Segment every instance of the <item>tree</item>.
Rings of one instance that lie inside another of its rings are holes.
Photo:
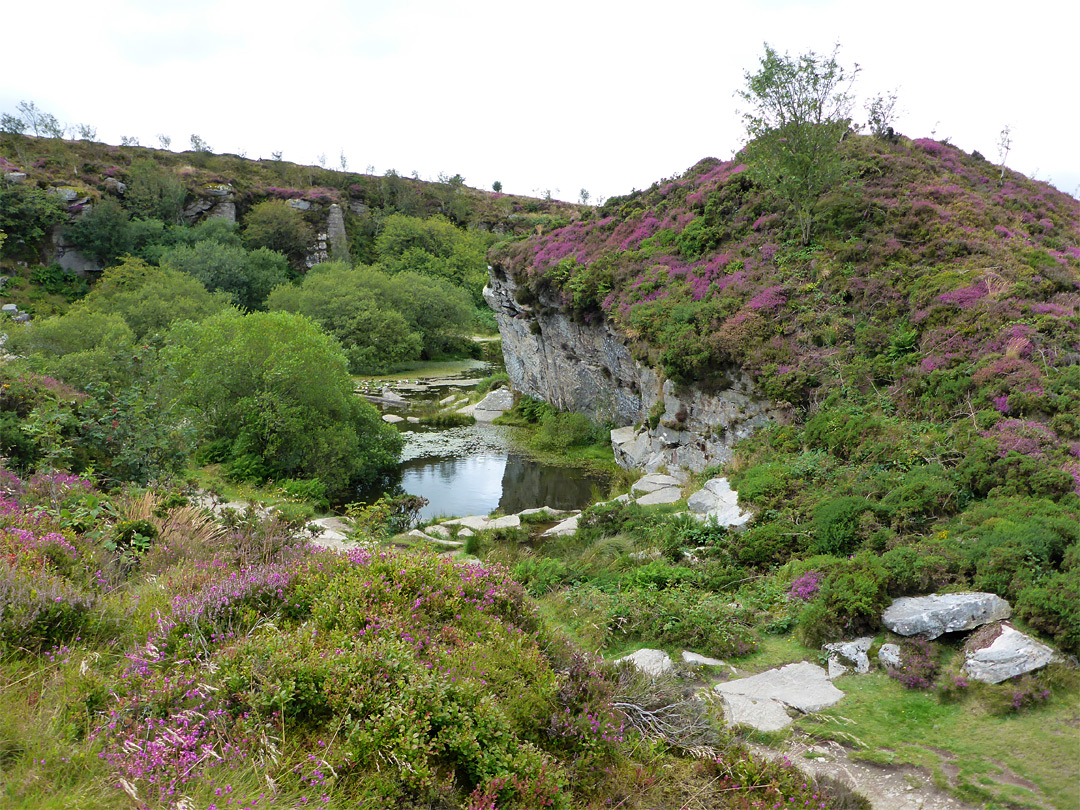
[[[256,204],[244,219],[243,242],[250,249],[264,248],[280,252],[288,258],[294,269],[299,270],[304,267],[304,259],[312,244],[314,237],[312,230],[304,221],[299,212],[282,200],[272,200]]]
[[[482,289],[487,280],[487,243],[482,235],[474,231],[464,231],[440,216],[423,219],[395,214],[383,220],[381,232],[376,240],[376,254],[380,265],[390,274],[408,271],[443,278],[468,290],[477,305],[482,305]]]
[[[492,188],[495,193],[501,193],[503,189],[503,184],[497,180],[492,184]]]
[[[827,58],[812,52],[794,58],[779,54],[766,43],[758,72],[744,74],[748,86],[737,94],[752,107],[743,116],[749,141],[744,150],[744,158],[751,178],[788,204],[795,218],[802,244],[809,244],[819,200],[829,191],[839,186],[848,175],[848,169],[839,145],[851,126],[852,97],[849,88],[860,68],[848,72],[837,61],[838,45]]]
[[[0,251],[0,255],[13,255],[18,252],[31,254],[54,226],[67,218],[66,205],[59,196],[47,194],[44,190],[22,185],[14,185],[0,188],[0,231],[6,234],[7,240]]]
[[[333,499],[351,499],[358,487],[373,484],[394,471],[403,441],[395,429],[383,423],[376,409],[356,396],[341,347],[308,318],[284,312],[242,314],[226,310],[198,324],[180,323],[169,336],[165,356],[178,400],[196,414],[202,440],[226,447],[233,471],[248,471],[250,477],[320,479]]]
[[[76,305],[94,312],[115,314],[123,318],[139,342],[151,340],[167,331],[174,322],[185,320],[197,321],[229,307],[229,297],[223,293],[211,293],[197,280],[185,273],[166,267],[153,267],[140,259],[127,257],[119,264],[104,271],[101,278],[86,297]]]
[[[125,206],[134,216],[157,219],[167,223],[179,223],[187,191],[182,182],[162,169],[156,161],[149,159],[141,159],[133,162],[128,172],[128,187],[124,197]]]
[[[262,248],[249,252],[242,247],[225,245],[213,240],[203,240],[190,245],[179,245],[164,253],[161,258],[161,265],[185,272],[199,281],[210,291],[223,291],[229,294],[237,306],[247,310],[262,309],[267,296],[273,288],[288,281],[289,267],[284,255]]]

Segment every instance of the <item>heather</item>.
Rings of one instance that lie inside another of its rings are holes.
[[[0,789],[6,807],[39,807],[44,785],[58,806],[171,808],[413,807],[513,808],[602,806],[613,798],[629,808],[650,806],[661,797],[724,797],[727,806],[757,808],[791,800],[819,808],[842,807],[845,793],[804,778],[790,764],[759,761],[708,717],[708,703],[687,700],[672,684],[653,682],[576,648],[550,626],[507,569],[365,543],[338,554],[308,545],[279,517],[260,520],[252,512],[222,525],[180,497],[135,490],[104,495],[88,480],[65,474],[38,475],[26,480],[5,471],[0,509],[3,610],[0,614],[0,759],[4,766]],[[669,717],[663,728],[639,722],[652,711]]]
[[[851,181],[828,191],[816,202],[808,244],[783,200],[755,181],[740,152],[731,162],[705,159],[683,174],[617,199],[559,229],[495,246],[492,264],[518,284],[518,299],[539,315],[557,308],[580,322],[612,329],[626,339],[636,358],[680,386],[721,392],[732,369],[750,371],[763,397],[788,405],[789,419],[737,444],[732,462],[711,472],[726,474],[756,517],[747,530],[722,543],[683,542],[670,559],[695,558],[733,582],[752,576],[781,576],[794,600],[777,620],[811,643],[877,628],[875,613],[894,596],[973,587],[992,591],[1012,601],[1020,617],[1069,652],[1077,652],[1077,527],[1080,516],[1080,342],[1080,203],[1047,184],[1026,178],[951,145],[933,140],[849,135],[840,146]]]

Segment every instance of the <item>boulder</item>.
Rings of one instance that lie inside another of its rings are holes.
[[[681,484],[678,479],[670,475],[657,473],[653,473],[644,476],[634,483],[631,488],[632,493],[646,494],[671,487],[677,487]]]
[[[1054,658],[1054,651],[1049,647],[1037,641],[1007,624],[1002,624],[998,635],[986,646],[967,651],[967,659],[962,668],[963,673],[975,680],[993,684],[1033,671],[1047,665]]]
[[[392,414],[387,414],[382,416],[382,421],[383,421],[389,424],[394,424],[399,423],[405,421],[403,417]]]
[[[891,643],[887,643],[882,645],[879,649],[877,659],[885,668],[896,668],[900,666],[901,662],[901,651],[899,645]]]
[[[300,199],[291,199],[286,201],[287,205],[299,211],[308,211],[311,207],[311,203],[308,201]]]
[[[579,515],[573,515],[544,532],[542,536],[546,537],[567,535],[576,533],[578,527]]]
[[[827,670],[808,662],[801,662],[774,669],[749,677],[717,684],[713,689],[723,695],[737,695],[758,700],[773,700],[804,713],[817,712],[838,702],[844,694],[829,681]]]
[[[636,503],[643,506],[647,506],[676,503],[682,498],[682,492],[681,487],[669,487],[651,492],[636,499]]]
[[[421,420],[417,417],[410,416],[406,417],[406,422],[410,424],[419,424]]]
[[[718,508],[719,504],[719,500],[716,495],[707,490],[703,489],[692,494],[687,502],[687,506],[690,512],[697,514],[705,514]]]
[[[26,181],[27,177],[26,173],[15,171],[5,172],[4,177],[5,181],[10,184],[20,184]]]
[[[405,403],[408,401],[403,397],[401,396],[395,391],[388,386],[383,388],[380,395],[382,399],[388,402],[399,403]]]
[[[851,641],[837,642],[824,645],[823,649],[830,653],[829,658],[829,668],[830,678],[835,677],[834,672],[841,674],[847,670],[847,664],[853,665],[857,673],[864,674],[870,671],[870,662],[867,654],[873,642],[873,637],[861,637]]]
[[[513,407],[514,402],[512,390],[505,388],[499,388],[491,392],[474,406],[473,415],[478,422],[490,422],[502,415],[506,411]]]
[[[438,536],[444,538],[449,538],[451,535],[451,531],[442,525],[437,524],[427,527],[424,532],[432,536]]]
[[[882,622],[889,630],[904,636],[921,635],[929,639],[936,638],[944,633],[970,630],[988,623],[1008,618],[1011,614],[1011,608],[1005,600],[992,593],[970,592],[966,593],[936,594],[919,597],[904,597],[894,600],[882,617]]]
[[[444,525],[457,525],[478,531],[507,528],[516,528],[520,526],[520,519],[516,514],[497,518],[490,518],[486,516],[468,516],[444,521]],[[459,532],[459,536],[463,536],[465,532]]]
[[[681,658],[685,664],[696,667],[701,666],[727,666],[726,662],[721,660],[705,656],[689,651],[681,651]]]
[[[669,655],[662,650],[645,648],[616,660],[616,664],[626,662],[633,664],[638,670],[654,679],[674,670],[674,665]]]

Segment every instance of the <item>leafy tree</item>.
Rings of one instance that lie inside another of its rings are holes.
[[[408,271],[446,279],[458,286],[466,288],[477,305],[482,304],[482,290],[487,278],[487,240],[477,232],[461,230],[442,217],[423,219],[396,214],[384,220],[382,230],[376,240],[376,252],[379,264],[390,274]]]
[[[793,58],[787,54],[781,55],[766,43],[758,72],[745,74],[747,87],[737,94],[751,107],[743,116],[749,141],[743,153],[751,178],[786,202],[793,212],[803,245],[809,243],[819,200],[829,191],[839,186],[848,175],[848,169],[839,145],[851,125],[850,115],[853,101],[848,89],[859,69],[849,72],[837,62],[838,45],[828,58],[812,52]]]
[[[134,247],[134,241],[130,224],[130,214],[114,199],[106,198],[75,220],[66,230],[66,238],[76,245],[85,254],[106,266],[117,261],[120,256],[131,253]]]
[[[145,341],[165,332],[175,322],[183,320],[200,320],[229,306],[229,297],[222,293],[210,293],[198,280],[183,272],[166,267],[154,267],[140,259],[128,257],[118,265],[105,270],[101,278],[86,297],[76,307],[82,307],[94,312],[119,315],[129,325],[137,341]]]
[[[211,292],[220,290],[230,294],[235,304],[247,310],[262,309],[267,296],[273,288],[286,282],[289,276],[289,267],[284,255],[264,248],[248,251],[241,247],[223,244],[215,240],[202,240],[189,245],[179,245],[164,253],[161,258],[161,265],[185,272],[199,281]]]
[[[310,248],[314,238],[311,228],[305,223],[299,212],[282,200],[274,200],[261,203],[253,207],[244,220],[243,242],[249,249],[266,248],[277,251],[287,257],[294,268],[298,270],[303,267],[304,258]]]
[[[124,197],[125,207],[136,217],[157,219],[167,223],[175,223],[179,222],[187,191],[182,182],[162,169],[156,161],[149,159],[141,159],[133,162],[128,173],[128,187]]]
[[[12,255],[29,252],[36,248],[46,236],[50,228],[66,219],[66,206],[61,199],[42,190],[22,185],[13,185],[5,188],[0,188],[0,231],[6,235],[6,240],[0,240],[0,255]]]
[[[172,369],[171,382],[180,401],[196,413],[202,441],[225,444],[234,469],[244,469],[275,478],[317,478],[326,485],[328,495],[335,499],[349,498],[361,486],[374,483],[394,469],[403,442],[397,431],[382,422],[376,409],[356,396],[341,347],[310,319],[284,312],[242,314],[226,310],[200,323],[181,323],[170,333],[165,356]]]
[[[315,266],[299,285],[290,285],[276,288],[267,301],[268,308],[303,314],[316,322],[343,345],[352,373],[376,373],[386,371],[399,364],[420,358],[423,348],[422,335],[404,316],[389,305],[389,279],[381,274],[365,269],[354,269],[340,263],[329,263]]]
[[[495,193],[501,193],[503,189],[503,185],[500,181],[496,181],[492,184],[492,188]]]

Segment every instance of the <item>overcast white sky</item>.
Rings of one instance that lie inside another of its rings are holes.
[[[556,198],[576,200],[583,187],[595,198],[622,194],[684,170],[707,155],[728,159],[741,145],[743,132],[735,95],[768,43],[782,51],[827,53],[839,41],[841,62],[863,67],[855,88],[861,99],[882,91],[897,89],[902,109],[896,129],[912,137],[938,137],[997,161],[999,132],[1011,126],[1010,167],[1076,195],[1080,181],[1077,45],[1080,12],[1070,0],[1014,2],[953,0],[817,0],[669,0],[665,2],[558,0],[525,3],[512,0],[185,0],[184,4],[153,0],[53,0],[7,4],[3,12],[3,65],[0,69],[0,112],[14,112],[17,102],[29,99],[64,122],[96,125],[98,140],[115,144],[126,134],[154,147],[160,132],[171,137],[173,150],[188,149],[194,132],[216,151],[268,158],[279,149],[286,160],[339,167],[342,151],[351,170],[397,171],[427,179],[460,173],[470,186],[488,188],[499,179],[507,192],[528,194],[550,189]]]

